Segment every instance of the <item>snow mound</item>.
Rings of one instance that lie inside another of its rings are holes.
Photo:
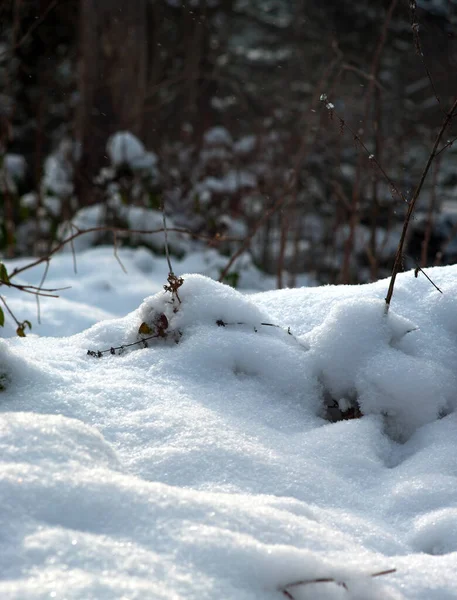
[[[231,599],[235,600],[324,598],[334,600],[422,600],[455,598],[457,475],[454,450],[457,431],[455,396],[457,267],[437,269],[430,273],[443,295],[412,273],[401,274],[389,314],[384,311],[385,281],[370,285],[283,290],[248,296],[201,275],[186,275],[176,298],[163,289],[167,264],[133,249],[122,253],[136,291],[127,293],[115,262],[109,263],[107,248],[78,255],[82,286],[74,293],[89,314],[91,300],[110,317],[81,332],[91,315],[80,318],[72,336],[14,338],[0,341],[0,417],[0,597],[9,600],[64,598],[71,600]],[[64,254],[54,258],[49,275],[56,287],[67,280],[72,257]],[[143,323],[158,334],[147,347],[137,343],[124,352],[111,354],[108,348],[141,340]],[[362,417],[331,422],[327,413],[334,402],[343,418],[357,405]],[[99,359],[86,353],[88,349],[109,351]],[[62,316],[69,307],[60,303]]]
[[[202,275],[194,274],[184,274],[183,278],[184,282],[179,290],[180,304],[174,303],[175,313],[175,323],[177,327],[198,327],[202,325],[209,325],[214,327],[218,320],[228,324],[234,324],[241,322],[247,325],[259,325],[263,321],[268,321],[268,316],[266,312],[260,310],[249,298],[228,285],[222,284]],[[160,297],[165,306],[171,307],[169,294],[164,293]],[[147,321],[148,302],[141,309],[141,314]],[[153,303],[157,297],[148,301]]]
[[[418,427],[448,413],[455,403],[455,380],[452,372],[435,360],[425,360],[410,354],[401,347],[406,335],[413,338],[419,329],[412,322],[396,314],[391,310],[386,314],[384,301],[376,299],[349,299],[335,303],[321,325],[314,328],[305,338],[310,347],[310,359],[314,361],[319,377],[325,388],[343,411],[356,401],[363,414],[384,414],[393,435],[401,439],[408,436]]]
[[[0,415],[0,450],[2,457],[7,458],[13,463],[26,463],[31,461],[51,469],[51,464],[61,466],[65,464],[71,469],[76,465],[90,468],[94,463],[115,469],[118,465],[116,455],[97,430],[75,420],[56,415],[35,415],[32,419],[28,413],[9,413]]]

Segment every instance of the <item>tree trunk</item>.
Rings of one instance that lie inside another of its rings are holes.
[[[80,32],[79,101],[76,123],[76,135],[81,145],[82,152],[79,173],[79,187],[80,201],[85,204],[93,201],[93,178],[106,161],[105,145],[109,136],[119,130],[129,130],[141,139],[144,115],[144,105],[147,82],[147,51],[148,47],[147,16],[147,0],[80,0]]]

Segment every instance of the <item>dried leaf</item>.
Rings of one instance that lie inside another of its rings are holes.
[[[140,326],[138,332],[140,334],[142,334],[147,335],[152,333],[152,329],[150,327],[147,323],[143,322]]]
[[[162,313],[158,318],[157,317],[156,324],[157,328],[164,330],[166,330],[167,329],[169,324],[166,315]]]

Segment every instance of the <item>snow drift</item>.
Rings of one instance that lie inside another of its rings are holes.
[[[158,598],[239,599],[323,598],[344,599],[456,598],[457,496],[455,389],[457,268],[447,267],[430,272],[444,295],[410,273],[401,275],[390,314],[384,313],[385,282],[355,287],[304,288],[245,295],[200,275],[185,275],[179,303],[162,290],[150,296],[125,316],[117,317],[116,288],[93,303],[107,318],[85,329],[92,310],[88,293],[63,306],[79,305],[67,318],[86,311],[72,326],[73,336],[63,338],[56,316],[67,309],[47,303],[44,317],[56,323],[56,338],[32,336],[0,342],[0,373],[6,382],[0,396],[1,599],[149,600]],[[165,334],[129,347],[144,336],[138,329],[145,322],[153,332],[160,315]],[[139,276],[134,273],[118,294],[137,303]],[[97,261],[86,263],[80,286],[95,276]],[[86,353],[125,346],[124,351],[95,358]],[[153,280],[150,286],[159,289],[163,281]],[[103,248],[91,253],[103,259]],[[395,572],[371,576],[394,568]]]

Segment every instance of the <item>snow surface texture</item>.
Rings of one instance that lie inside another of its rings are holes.
[[[42,303],[42,335],[0,340],[0,377],[6,389],[0,393],[0,598],[20,600],[53,598],[70,600],[229,599],[443,600],[457,597],[457,479],[456,444],[457,267],[431,269],[429,274],[444,292],[441,296],[425,279],[409,273],[399,276],[390,316],[384,314],[385,281],[363,286],[305,288],[246,295],[199,275],[186,275],[179,293],[181,304],[162,289],[164,268],[140,251],[122,252],[129,269],[129,286],[121,283],[118,266],[104,248],[78,256],[81,286],[70,290],[71,298]],[[141,323],[152,326],[166,315],[166,336],[99,359],[87,355],[87,350],[103,350],[138,340]],[[332,423],[322,417],[333,402],[343,410],[359,402],[364,417]],[[51,283],[68,284],[69,255],[55,256]],[[138,307],[124,317],[113,316],[136,297]],[[53,329],[57,336],[79,331],[70,337],[46,337]],[[397,572],[375,577],[369,575],[390,569]],[[286,587],[297,580],[309,583]]]

